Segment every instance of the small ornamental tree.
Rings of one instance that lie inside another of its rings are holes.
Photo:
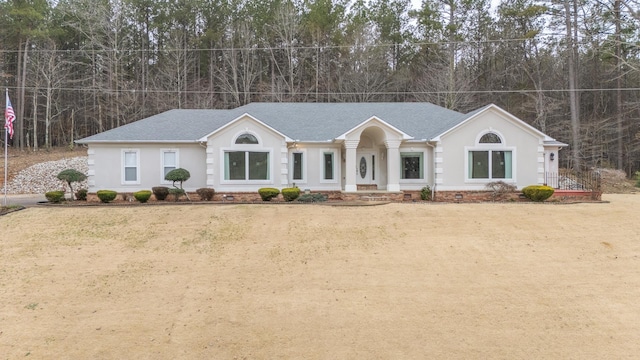
[[[86,180],[87,176],[85,174],[74,169],[67,169],[60,172],[57,176],[58,179],[67,182],[70,190],[72,201],[74,198],[74,192],[71,184],[74,182],[80,182]]]
[[[165,180],[172,181],[174,189],[178,189],[181,191],[175,191],[173,192],[177,199],[182,193],[186,196],[188,200],[190,200],[188,196],[182,187],[182,183],[190,178],[190,173],[186,169],[180,168],[172,170],[165,175]],[[176,186],[176,182],[179,182],[180,187]]]

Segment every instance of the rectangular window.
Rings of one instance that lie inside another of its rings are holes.
[[[323,155],[323,179],[326,180],[333,180],[334,178],[334,153],[332,152],[325,152]]]
[[[303,153],[293,153],[293,180],[302,180],[303,178]]]
[[[268,180],[269,178],[268,153],[262,152],[248,152],[249,168],[249,180]]]
[[[401,179],[424,179],[424,172],[423,153],[401,153],[401,164],[402,168],[401,175]]]
[[[225,180],[269,180],[269,152],[232,151],[230,152],[225,152],[224,157],[225,166],[224,171],[225,172],[224,176]]]
[[[123,152],[123,183],[139,183],[139,176],[138,172],[139,168],[138,158],[139,152],[136,150],[128,150]]]
[[[177,168],[177,159],[178,161],[177,153],[176,151],[168,150],[164,151],[163,151],[162,155],[163,159],[163,178],[171,171]]]
[[[512,151],[499,151],[489,150],[487,151],[469,151],[469,177],[472,179],[512,179]]]

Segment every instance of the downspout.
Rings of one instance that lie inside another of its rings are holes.
[[[436,168],[436,147],[432,144],[431,144],[425,139],[426,144],[430,147],[432,148],[433,168],[433,175],[432,177],[433,183],[431,187],[431,200],[435,202],[436,180],[437,175]]]

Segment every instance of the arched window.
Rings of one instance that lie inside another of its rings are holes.
[[[241,134],[243,135],[238,136],[235,142],[235,144],[257,144],[259,143],[257,139],[254,135],[247,133]]]
[[[475,147],[468,148],[467,156],[468,162],[468,166],[467,179],[474,180],[506,180],[514,178],[514,152],[513,148],[506,147],[501,136],[497,132],[490,131],[485,133],[477,140],[478,142]]]
[[[501,137],[496,134],[497,133],[490,132],[485,134],[480,138],[479,143],[484,144],[497,144],[502,143]]]

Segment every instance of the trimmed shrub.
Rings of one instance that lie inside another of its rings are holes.
[[[142,190],[133,193],[134,198],[141,203],[145,203],[148,201],[152,194],[152,191],[148,190]]]
[[[96,194],[103,204],[104,203],[108,203],[116,199],[117,193],[116,191],[108,190],[98,190]]]
[[[293,188],[283,188],[281,192],[285,201],[289,202],[294,200],[298,198],[300,195],[300,189],[296,187],[291,187]]]
[[[180,188],[171,188],[167,191],[169,191],[169,194],[171,194],[176,202],[177,202],[180,197],[187,194],[186,193],[185,190]]]
[[[85,174],[74,169],[66,169],[62,171],[57,175],[57,179],[64,181],[68,184],[70,191],[72,195],[72,201],[74,192],[71,184],[74,182],[80,182],[86,180],[87,176]]]
[[[274,188],[259,188],[258,192],[260,196],[263,201],[269,201],[273,198],[279,195],[280,191],[278,189]]]
[[[86,201],[87,199],[88,190],[86,189],[80,189],[76,191],[75,195],[76,199],[82,201]]]
[[[199,196],[201,200],[206,201],[211,201],[213,198],[215,194],[215,190],[211,188],[200,188],[196,190],[196,192]]]
[[[64,198],[65,192],[63,191],[58,190],[54,191],[46,192],[45,195],[46,199],[50,202],[55,203],[59,203],[64,200]]]
[[[431,196],[432,194],[431,189],[429,185],[427,185],[421,189],[420,194],[421,200],[431,200]]]
[[[532,185],[526,187],[522,189],[523,194],[529,199],[537,202],[541,202],[546,200],[553,195],[554,191],[552,187],[541,185]]]
[[[157,200],[161,201],[165,200],[168,195],[169,195],[169,188],[164,186],[161,186],[157,187],[152,187],[152,191]]]
[[[314,193],[310,194],[304,194],[300,196],[296,201],[308,203],[315,202],[323,202],[327,201],[327,196],[323,194],[317,193]]]
[[[165,180],[172,181],[175,188],[175,182],[180,182],[180,187],[182,190],[182,183],[190,178],[190,172],[185,169],[181,168],[177,168],[177,169],[172,170],[165,175]]]

